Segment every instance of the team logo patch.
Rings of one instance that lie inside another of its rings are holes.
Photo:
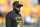
[[[23,21],[21,17],[17,16],[19,17],[16,17],[16,22],[20,25],[18,26],[22,27],[22,25]]]

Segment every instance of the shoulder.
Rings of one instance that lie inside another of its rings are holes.
[[[5,15],[7,16],[11,15],[12,11],[8,13]]]
[[[5,15],[10,15],[11,16],[15,14],[16,13],[12,11],[8,13]]]

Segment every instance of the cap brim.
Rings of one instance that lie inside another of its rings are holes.
[[[22,7],[24,5],[21,4],[18,6]]]
[[[23,6],[21,3],[20,6]]]
[[[23,5],[21,4],[17,5],[20,7],[23,7]]]

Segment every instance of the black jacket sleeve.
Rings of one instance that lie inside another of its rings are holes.
[[[6,27],[11,27],[11,17],[8,13],[6,16]]]

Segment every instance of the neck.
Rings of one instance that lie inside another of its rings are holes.
[[[18,13],[13,10],[13,12],[15,12],[16,14],[20,14]]]

